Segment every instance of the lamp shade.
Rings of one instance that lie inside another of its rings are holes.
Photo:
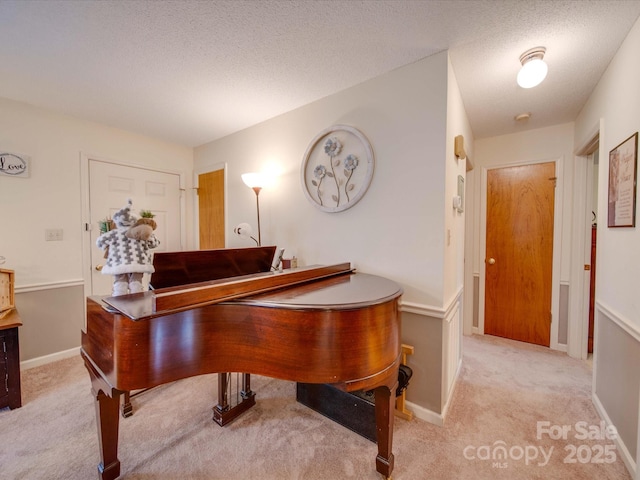
[[[241,223],[234,228],[234,232],[238,235],[244,237],[251,237],[253,234],[253,230],[249,223]]]
[[[261,188],[265,186],[266,180],[263,174],[255,172],[251,172],[253,173],[248,173],[242,174],[241,178],[246,185],[251,188]]]

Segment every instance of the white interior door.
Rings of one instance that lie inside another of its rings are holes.
[[[100,234],[99,222],[108,217],[112,217],[115,212],[126,206],[128,198],[133,201],[132,213],[139,217],[140,210],[150,210],[155,216],[157,227],[154,233],[161,243],[154,251],[172,251],[181,250],[180,185],[180,176],[177,174],[89,159],[88,165],[89,175],[89,207],[91,227],[90,233],[91,241],[91,295],[107,295],[111,293],[113,276],[101,274],[98,268],[105,263],[103,251],[96,246],[96,240]],[[145,285],[148,285],[149,278],[145,273]]]

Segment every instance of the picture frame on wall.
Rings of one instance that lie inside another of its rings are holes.
[[[638,140],[638,131],[609,152],[608,222],[608,227],[635,227],[636,217],[637,160]]]

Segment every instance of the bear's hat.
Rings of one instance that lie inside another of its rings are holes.
[[[126,206],[116,212],[113,216],[113,220],[117,227],[125,227],[132,226],[137,221],[137,217],[131,213],[132,201],[131,199],[128,199]]]

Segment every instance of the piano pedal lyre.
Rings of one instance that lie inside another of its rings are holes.
[[[227,373],[218,373],[218,404],[213,407],[213,420],[221,426],[224,426],[232,421],[254,405],[255,405],[255,393],[251,391],[250,382],[250,374],[246,373]],[[230,404],[229,389],[231,385],[232,375],[235,375],[236,381],[236,392],[232,399],[234,404]],[[239,386],[240,382],[241,378],[241,387]]]
[[[120,406],[121,410],[121,415],[124,419],[133,415],[133,406],[131,400],[138,395],[146,392],[152,388],[147,388],[134,391],[124,391],[121,397],[121,402]]]
[[[131,392],[126,390],[122,396],[121,405],[121,414],[124,419],[132,415],[133,415],[133,409],[131,401]]]

